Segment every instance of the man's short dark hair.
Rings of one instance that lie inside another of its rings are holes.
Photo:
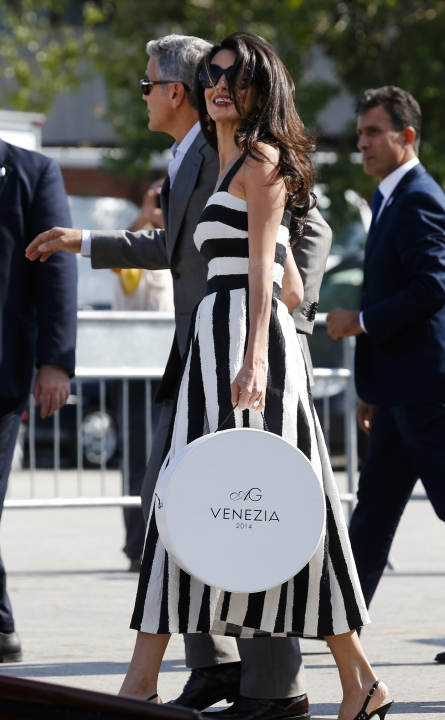
[[[381,106],[385,109],[391,119],[393,126],[396,131],[400,131],[408,126],[412,126],[416,132],[416,139],[414,146],[417,153],[420,145],[421,125],[421,110],[419,104],[410,93],[396,86],[389,85],[378,88],[373,88],[366,90],[357,102],[356,111],[358,115],[362,115],[374,107]]]

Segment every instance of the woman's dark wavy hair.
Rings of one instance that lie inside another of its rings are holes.
[[[233,51],[236,56],[235,62],[236,70],[227,81],[230,94],[243,120],[236,134],[235,141],[242,153],[258,159],[265,159],[257,144],[263,142],[279,149],[279,160],[276,174],[284,180],[288,195],[287,206],[291,212],[290,236],[293,246],[303,237],[306,216],[309,209],[315,202],[312,190],[315,180],[315,174],[310,156],[313,147],[294,105],[294,84],[286,68],[268,43],[258,36],[249,33],[237,32],[228,36],[219,44],[214,46],[198,65],[196,77],[196,93],[202,130],[209,144],[217,150],[216,126],[207,113],[204,92],[198,78],[201,68],[211,61],[216,53],[224,49]],[[238,78],[250,77],[249,83],[255,87],[258,105],[245,118],[237,101]]]

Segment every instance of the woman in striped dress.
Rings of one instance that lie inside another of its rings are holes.
[[[369,707],[383,718],[388,708],[386,687],[378,681],[363,653],[356,631],[368,618],[349,543],[345,522],[323,439],[308,390],[307,373],[292,319],[279,295],[289,276],[298,276],[288,244],[301,238],[314,180],[309,143],[293,103],[293,86],[285,68],[270,47],[257,36],[237,32],[215,47],[201,63],[197,80],[201,122],[208,141],[218,149],[221,171],[217,187],[204,208],[194,236],[196,246],[208,261],[208,291],[196,310],[178,398],[167,462],[192,440],[216,429],[229,417],[227,426],[263,428],[262,411],[269,430],[286,438],[305,453],[324,484],[327,513],[326,528],[314,557],[298,575],[279,587],[255,594],[228,593],[205,585],[180,569],[166,552],[158,536],[153,508],[149,522],[132,626],[139,631],[133,659],[120,693],[128,695],[156,697],[156,678],[170,632],[203,632],[245,637],[274,634],[326,638],[337,662],[344,693],[339,720],[354,720],[371,688]]]

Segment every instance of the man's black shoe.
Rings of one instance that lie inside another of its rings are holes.
[[[441,652],[437,654],[435,658],[436,661],[442,664],[445,664],[445,652]]]
[[[196,668],[192,670],[189,678],[180,696],[171,702],[171,704],[202,710],[224,699],[231,703],[239,697],[241,662],[233,662],[202,668]]]
[[[310,720],[308,696],[304,694],[296,697],[280,699],[257,699],[244,697],[242,696],[230,707],[217,713],[213,712],[203,713],[203,717],[223,720]]]
[[[16,632],[8,633],[4,633],[0,632],[0,662],[8,663],[11,662],[20,662],[22,659],[21,643],[18,635]]]

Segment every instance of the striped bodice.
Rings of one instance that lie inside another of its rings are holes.
[[[228,192],[229,184],[245,158],[241,157],[232,167],[225,177],[217,191],[209,197],[194,234],[194,241],[197,248],[205,257],[208,263],[208,282],[210,289],[215,283],[215,278],[226,279],[231,286],[247,286],[247,279],[249,258],[248,237],[248,217],[246,201]],[[273,277],[275,287],[281,288],[289,237],[290,210],[285,209],[276,240]]]

